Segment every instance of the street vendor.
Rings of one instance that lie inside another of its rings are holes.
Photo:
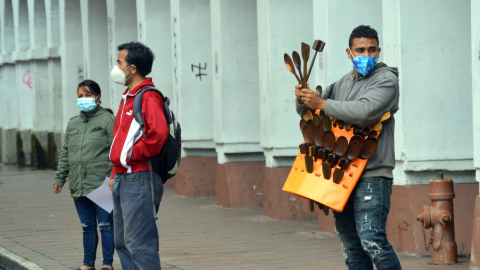
[[[295,87],[296,103],[297,111],[301,116],[306,109],[312,109],[324,111],[326,115],[350,123],[363,127],[377,123],[385,111],[391,112],[391,120],[384,124],[378,140],[376,153],[369,160],[343,211],[339,212],[334,211],[335,226],[341,241],[346,262],[349,269],[373,270],[373,262],[379,270],[386,269],[390,270],[401,269],[399,260],[386,235],[386,221],[389,213],[393,179],[393,170],[395,166],[394,141],[394,120],[393,115],[398,111],[399,95],[399,89],[398,70],[378,61],[381,52],[377,31],[368,26],[360,25],[353,30],[349,39],[349,46],[346,50],[346,55],[353,64],[353,69],[327,88],[320,97],[317,93],[300,84]]]

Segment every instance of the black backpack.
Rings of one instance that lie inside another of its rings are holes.
[[[152,169],[161,177],[163,183],[164,183],[175,175],[179,166],[181,158],[181,131],[180,124],[176,121],[174,113],[169,108],[170,101],[168,97],[166,97],[157,89],[151,86],[147,86],[136,94],[134,101],[133,110],[134,117],[140,126],[133,138],[138,138],[141,132],[145,138],[148,135],[144,133],[144,126],[142,104],[142,96],[148,91],[155,91],[161,96],[164,103],[164,112],[169,129],[169,133],[166,141],[161,151],[158,155],[152,157],[148,160],[150,173],[151,173]],[[133,151],[133,145],[128,154],[127,158],[130,159]]]

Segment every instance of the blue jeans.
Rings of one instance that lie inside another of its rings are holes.
[[[113,214],[107,212],[86,197],[74,198],[74,203],[81,222],[81,226],[83,230],[84,262],[82,263],[86,266],[94,266],[96,258],[96,251],[98,244],[97,219],[100,230],[102,243],[103,265],[112,266],[114,250],[114,237]]]
[[[371,178],[361,178],[358,182],[349,199],[342,213],[334,211],[335,222],[335,226],[341,241],[346,262],[349,270],[373,270],[373,264],[374,262],[378,270],[394,270],[401,269],[401,265],[395,252],[387,239],[386,230],[386,222],[390,207],[390,198],[392,190],[392,179],[380,177],[375,177]]]
[[[113,194],[114,210],[113,210],[115,230],[115,246],[123,268],[125,270],[161,270],[159,254],[159,240],[158,233],[153,213],[151,184],[149,171],[135,173],[123,174],[116,174],[113,186]],[[163,194],[163,185],[160,177],[154,172],[155,209],[158,213],[161,198]]]

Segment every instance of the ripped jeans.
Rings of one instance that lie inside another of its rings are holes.
[[[386,222],[390,207],[390,200],[393,179],[381,177],[373,177],[371,178],[361,178],[358,182],[349,199],[342,213],[334,211],[335,222],[335,226],[340,238],[342,245],[346,264],[349,270],[373,270],[373,262],[378,270],[386,269],[391,270],[402,269],[399,260],[394,250],[387,239],[386,230]]]
[[[86,266],[94,266],[96,258],[96,251],[98,243],[97,219],[101,234],[103,261],[103,265],[112,266],[114,251],[114,237],[113,214],[107,212],[96,204],[86,197],[79,197],[74,199],[75,206],[77,210],[83,230],[84,262],[82,263]]]

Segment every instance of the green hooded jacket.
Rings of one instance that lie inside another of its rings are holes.
[[[69,186],[72,197],[84,197],[97,188],[106,180],[104,179],[112,173],[113,166],[109,158],[109,153],[113,138],[113,133],[115,117],[110,109],[105,109],[98,105],[93,111],[86,113],[81,110],[80,114],[70,119],[67,125],[65,139],[59,159],[57,172],[54,184],[62,187],[69,178]]]

